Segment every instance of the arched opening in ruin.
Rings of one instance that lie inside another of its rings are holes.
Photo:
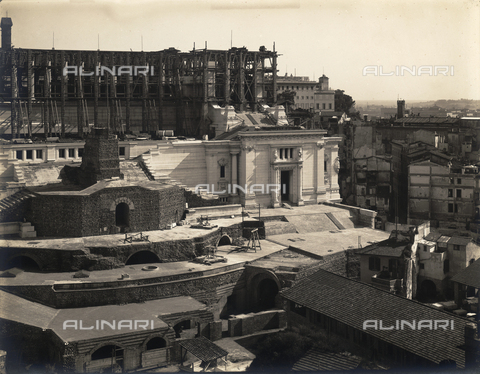
[[[126,203],[122,202],[117,205],[115,211],[115,218],[116,226],[120,227],[120,228],[124,229],[130,226],[130,219],[129,215],[130,211],[129,205]]]
[[[175,324],[174,328],[176,336],[176,338],[181,338],[185,330],[190,330],[191,328],[191,321],[189,320],[184,320]]]
[[[111,372],[119,372],[123,371],[123,363],[124,349],[116,345],[106,345],[99,348],[92,353],[91,357],[91,361],[88,366],[87,370],[94,370],[100,371],[104,373]]]
[[[424,280],[421,284],[421,290],[424,297],[431,299],[436,297],[436,286],[434,282],[430,280]]]
[[[17,256],[11,259],[3,266],[2,265],[2,270],[10,269],[15,267],[23,270],[26,272],[38,272],[42,271],[38,263],[30,257],[21,255],[22,256]]]
[[[154,337],[148,341],[146,346],[146,350],[151,350],[165,348],[167,345],[166,340],[160,337]]]
[[[150,251],[146,250],[142,251],[139,251],[131,255],[126,262],[125,265],[145,264],[152,263],[160,263],[161,261],[158,256],[154,253]]]
[[[273,279],[269,278],[264,278],[258,283],[257,290],[257,305],[260,310],[267,310],[275,307],[275,298],[279,291],[277,284]]]
[[[232,243],[231,238],[227,235],[223,235],[220,239],[217,245],[218,246],[231,245]]]

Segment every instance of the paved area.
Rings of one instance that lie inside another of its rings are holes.
[[[383,231],[366,228],[355,228],[343,230],[305,233],[273,235],[268,238],[268,240],[285,246],[292,246],[306,253],[311,254],[317,257],[322,257],[337,252],[343,251],[347,249],[359,248],[359,243],[363,247],[373,243],[388,239],[389,233]]]
[[[124,267],[115,269],[95,271],[89,272],[89,278],[73,278],[74,272],[48,273],[43,273],[23,272],[19,274],[14,278],[0,278],[0,286],[13,285],[42,285],[58,283],[72,283],[76,282],[80,283],[117,281],[120,280],[123,274],[127,273],[130,277],[125,280],[144,279],[199,272],[199,276],[219,273],[243,266],[246,261],[253,261],[286,248],[283,245],[263,240],[261,242],[262,250],[255,252],[249,250],[248,252],[238,251],[232,251],[237,247],[231,246],[223,246],[219,247],[218,254],[228,258],[226,263],[220,262],[209,265],[201,264],[190,261],[183,261],[167,263],[159,263],[132,265],[128,265]],[[158,266],[157,270],[149,271],[141,270],[147,265]]]
[[[90,247],[117,247],[135,245],[135,243],[145,243],[141,242],[125,243],[125,234],[117,234],[115,235],[104,235],[75,238],[36,238],[22,239],[0,240],[0,247],[29,248],[49,248],[67,250],[77,250]],[[224,219],[211,220],[212,225],[219,226],[210,230],[192,228],[188,225],[182,226],[177,226],[170,230],[164,230],[146,231],[142,234],[149,235],[148,241],[152,242],[159,242],[191,239],[204,236],[212,232],[221,230],[223,226],[226,227],[243,222],[241,217]],[[137,234],[135,232],[128,235]]]

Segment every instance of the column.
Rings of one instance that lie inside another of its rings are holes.
[[[276,208],[280,207],[280,201],[279,197],[281,193],[281,187],[282,189],[280,178],[280,171],[278,166],[275,166],[273,172],[273,184],[280,186],[280,190],[275,189],[271,191],[272,197],[272,204],[274,208]]]
[[[238,152],[232,152],[230,153],[231,155],[231,181],[232,185],[236,185],[238,183],[237,166],[237,158]]]
[[[303,189],[303,177],[302,173],[303,169],[303,164],[299,164],[297,167],[297,172],[298,192],[298,206],[302,206],[304,205],[302,189]]]

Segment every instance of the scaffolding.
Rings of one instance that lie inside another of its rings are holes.
[[[172,48],[156,52],[130,52],[46,50],[7,48],[0,49],[0,98],[11,105],[11,137],[21,137],[24,120],[28,136],[32,136],[32,120],[36,115],[43,123],[42,132],[45,137],[56,131],[62,136],[72,131],[81,136],[90,124],[89,118],[93,116],[93,125],[107,127],[118,133],[154,133],[159,130],[175,130],[177,134],[199,138],[209,133],[208,106],[213,103],[221,106],[233,105],[237,111],[256,110],[260,104],[276,104],[276,92],[277,52],[260,47],[259,51],[250,51],[245,48],[231,48],[227,50],[211,50],[206,47],[185,52]],[[136,73],[135,67],[147,67],[148,74]],[[124,67],[130,67],[133,74],[126,73]]]

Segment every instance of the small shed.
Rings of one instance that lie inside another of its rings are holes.
[[[180,341],[179,344],[181,347],[181,361],[182,367],[188,351],[189,352],[196,357],[202,361],[203,371],[206,371],[211,364],[216,363],[217,359],[220,358],[224,359],[225,363],[228,352],[223,349],[203,336],[197,338]]]

